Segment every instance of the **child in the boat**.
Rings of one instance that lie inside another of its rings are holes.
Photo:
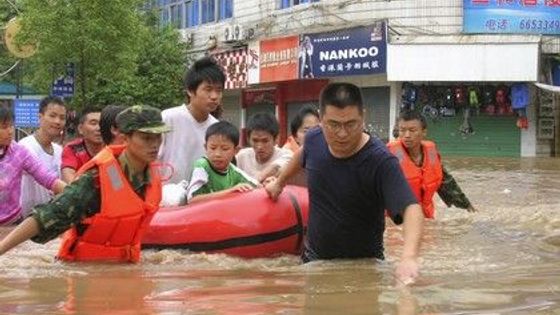
[[[191,203],[219,198],[233,192],[247,192],[259,185],[258,181],[252,178],[243,171],[231,163],[238,150],[239,138],[239,132],[236,127],[226,121],[221,121],[212,125],[206,130],[205,141],[206,156],[200,159],[195,162],[190,184],[187,189],[187,201]]]

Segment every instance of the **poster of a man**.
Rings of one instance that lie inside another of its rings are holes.
[[[313,49],[313,45],[309,36],[304,36],[300,43],[299,56],[299,64],[300,78],[314,78],[312,61]]]

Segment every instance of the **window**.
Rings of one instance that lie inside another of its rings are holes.
[[[183,8],[182,3],[176,3],[178,4],[171,5],[170,8],[170,18],[169,22],[176,28],[180,28],[182,27],[181,23],[183,19]]]
[[[193,27],[197,25],[199,25],[199,1],[197,0],[193,0],[195,1],[187,1],[186,4],[186,21],[185,25],[188,29],[188,27]]]
[[[172,24],[176,28],[181,28],[183,19],[183,0],[159,0],[157,3],[161,11],[161,24],[166,25]]]
[[[316,2],[318,2],[321,0],[279,0],[279,8],[282,9],[290,7],[301,4]]]
[[[209,23],[215,21],[215,13],[216,9],[215,4],[216,0],[200,0],[201,2],[201,24]]]
[[[156,3],[161,9],[161,24],[166,25],[171,24],[178,28],[184,28],[194,27],[198,25],[217,22],[223,20],[233,17],[233,0],[152,0],[152,3]]]
[[[218,10],[218,16],[219,20],[230,18],[233,16],[233,0],[217,0],[219,1]]]

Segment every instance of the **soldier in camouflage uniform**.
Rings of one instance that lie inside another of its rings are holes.
[[[418,166],[422,165],[423,157],[422,152],[419,148],[427,132],[427,123],[424,117],[420,114],[416,112],[404,112],[400,115],[396,128],[398,132],[398,136],[407,148],[407,153],[411,159]],[[456,181],[442,164],[443,179],[437,193],[448,207],[455,206],[459,208],[466,209],[470,212],[475,212],[477,211],[463,192]],[[416,156],[411,152],[420,153]],[[405,133],[409,135],[405,138]]]
[[[73,226],[79,227],[82,220],[98,213],[101,207],[101,198],[98,169],[94,167],[86,171],[76,180],[65,188],[63,193],[54,198],[51,202],[34,207],[30,216],[0,242],[0,254],[29,239],[38,243],[45,243],[55,238]],[[162,122],[160,110],[152,107],[136,105],[118,114],[116,121],[117,125],[121,133],[125,134],[125,150],[116,158],[124,175],[137,195],[144,200],[146,188],[151,182],[149,170],[149,164],[157,158],[158,149],[162,140],[161,134],[171,129]]]

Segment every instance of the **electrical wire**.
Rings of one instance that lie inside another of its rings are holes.
[[[2,77],[8,74],[9,73],[19,64],[21,60],[17,60],[9,69],[1,73],[0,72],[0,77]]]

